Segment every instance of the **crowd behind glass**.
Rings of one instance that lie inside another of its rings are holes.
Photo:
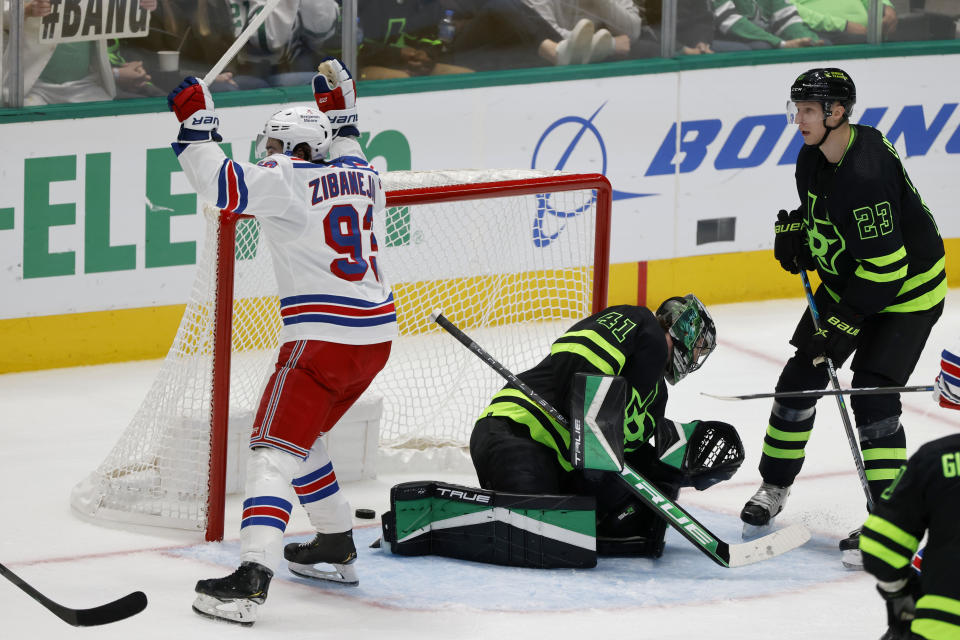
[[[338,56],[352,64],[360,81],[552,66],[600,64],[624,60],[806,47],[829,47],[878,42],[949,40],[957,37],[960,0],[281,0],[263,24],[210,86],[216,92],[307,85],[322,57]],[[186,75],[204,77],[268,0],[129,0],[151,15],[145,37],[109,38],[76,42],[42,43],[39,34],[45,17],[67,5],[97,0],[0,0],[3,6],[3,108],[164,96]],[[11,40],[20,44],[14,52]]]

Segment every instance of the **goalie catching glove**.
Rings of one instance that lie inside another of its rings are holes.
[[[191,76],[184,79],[167,97],[169,109],[175,114],[181,126],[176,142],[182,145],[193,143],[213,141],[220,142],[222,138],[217,130],[219,126],[219,119],[214,110],[214,103],[209,89],[203,80]],[[180,147],[177,151],[178,155],[186,147]]]
[[[333,57],[327,57],[318,66],[318,72],[312,80],[315,100],[319,109],[327,115],[333,127],[335,136],[359,136],[359,131],[357,127],[358,119],[356,104],[356,89],[353,77],[341,61]]]
[[[696,420],[683,424],[667,419],[658,421],[655,432],[656,454],[661,463],[676,470],[680,477],[681,486],[692,486],[699,490],[704,490],[717,483],[731,478],[743,463],[745,454],[741,439],[733,426],[724,422]]]

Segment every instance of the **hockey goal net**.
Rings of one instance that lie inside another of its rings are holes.
[[[609,182],[601,175],[532,171],[389,172],[381,175],[389,209],[375,225],[381,271],[393,286],[400,332],[388,364],[361,399],[374,398],[383,403],[379,427],[379,449],[467,448],[473,423],[503,381],[428,319],[435,308],[463,328],[508,368],[519,373],[545,356],[550,343],[572,322],[606,305],[611,192]],[[70,503],[84,517],[205,531],[207,541],[223,538],[224,494],[239,487],[227,486],[228,436],[247,438],[263,387],[274,365],[280,321],[272,261],[255,219],[225,215],[205,206],[206,238],[191,295],[174,341],[156,379],[135,416],[101,465],[74,489]]]

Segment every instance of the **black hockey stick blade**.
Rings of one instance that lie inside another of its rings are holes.
[[[898,393],[923,392],[933,392],[933,385],[923,385],[919,386],[887,387],[870,387],[793,391],[773,392],[739,395],[721,395],[701,392],[702,395],[716,399],[728,401],[757,399],[764,398],[796,398],[843,395],[880,395]]]
[[[146,595],[140,591],[133,592],[119,599],[103,605],[86,609],[75,609],[63,606],[51,600],[42,594],[5,566],[0,563],[0,573],[63,621],[70,625],[79,627],[96,626],[112,623],[132,616],[144,610],[148,603]]]

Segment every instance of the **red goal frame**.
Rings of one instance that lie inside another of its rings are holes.
[[[210,444],[210,469],[205,540],[222,541],[224,528],[228,420],[229,416],[229,387],[231,358],[236,224],[241,220],[251,217],[221,210],[217,249],[217,275],[215,309],[217,329],[213,349],[213,378]],[[594,249],[594,274],[592,312],[596,313],[606,307],[609,271],[609,246],[612,199],[612,186],[603,174],[567,174],[504,181],[417,188],[386,193],[386,207],[393,207],[444,202],[527,195],[563,191],[596,190],[596,223]]]

